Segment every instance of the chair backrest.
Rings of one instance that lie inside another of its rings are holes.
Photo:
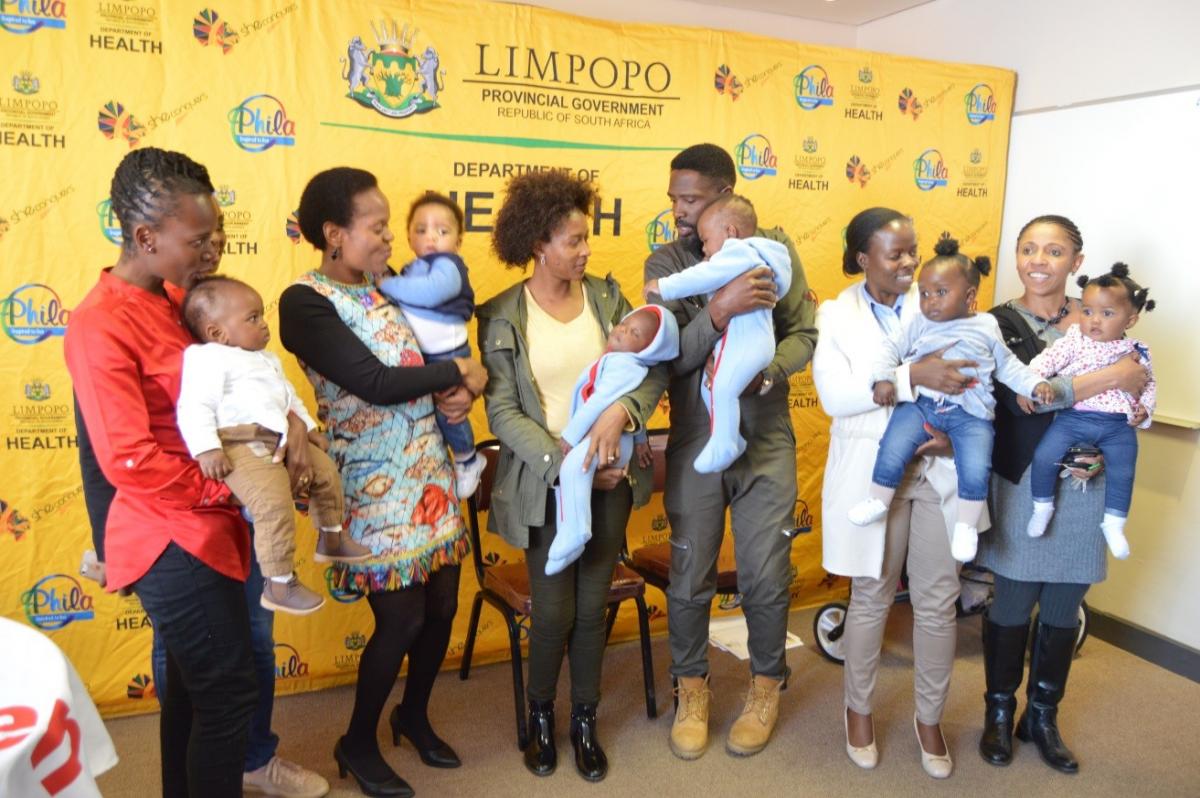
[[[652,429],[647,431],[648,440],[653,456],[653,492],[660,493],[664,491],[666,476],[666,450],[669,433],[667,429]]]
[[[499,456],[500,442],[494,438],[476,444],[477,455],[485,458],[486,466],[475,492],[468,500],[468,523],[473,562],[479,584],[483,585],[484,568],[481,541],[483,531],[480,527],[479,513],[489,511],[490,507],[490,498]]]

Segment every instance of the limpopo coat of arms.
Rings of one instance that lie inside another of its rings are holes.
[[[419,54],[413,55],[413,42],[419,30],[406,24],[401,29],[394,21],[384,20],[377,25],[373,21],[370,26],[380,49],[368,49],[360,36],[354,36],[347,45],[347,55],[339,59],[342,66],[342,79],[347,81],[348,97],[389,117],[400,118],[427,112],[439,107],[438,96],[444,85],[445,70],[441,69],[437,52],[430,44]]]

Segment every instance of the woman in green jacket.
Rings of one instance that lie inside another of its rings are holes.
[[[549,775],[556,768],[553,704],[564,648],[568,653],[571,678],[571,737],[578,772],[592,782],[605,777],[608,763],[596,737],[596,712],[605,639],[606,599],[631,508],[648,500],[652,482],[650,474],[631,462],[627,470],[609,465],[617,460],[621,432],[643,428],[667,384],[664,367],[653,369],[641,387],[606,410],[590,431],[591,455],[599,458],[592,502],[592,537],[578,562],[552,577],[544,574],[547,555],[556,531],[554,487],[563,457],[559,436],[569,417],[571,391],[581,371],[602,354],[609,331],[632,308],[611,276],[601,279],[587,274],[589,215],[596,195],[590,183],[559,173],[524,174],[511,181],[493,233],[493,248],[506,266],[524,269],[532,261],[532,275],[479,307],[479,349],[490,378],[485,396],[489,427],[501,443],[488,525],[511,545],[525,549],[532,601],[528,686],[530,739],[525,751],[525,765],[537,775]]]

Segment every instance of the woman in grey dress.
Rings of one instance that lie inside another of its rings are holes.
[[[1107,553],[1103,536],[1096,534],[1105,508],[1101,457],[1091,469],[1072,472],[1080,480],[1091,480],[1085,493],[1064,483],[1056,500],[1060,508],[1044,536],[1030,539],[1025,530],[1033,509],[1028,470],[1034,450],[1056,411],[1115,386],[1138,396],[1148,377],[1144,368],[1131,358],[1081,377],[1052,379],[1059,400],[1028,416],[1018,406],[1013,392],[997,385],[996,433],[990,501],[992,532],[981,537],[977,562],[995,573],[995,596],[983,625],[986,694],[985,728],[979,744],[982,757],[991,764],[1006,765],[1011,761],[1017,689],[1022,679],[1031,616],[1035,604],[1039,607],[1027,689],[1027,706],[1015,730],[1020,740],[1034,742],[1046,764],[1067,774],[1078,771],[1078,763],[1059,735],[1055,713],[1064,691],[1077,636],[1079,607],[1089,586],[1106,578]],[[1072,221],[1060,216],[1039,216],[1025,225],[1018,236],[1016,268],[1025,293],[992,309],[1009,348],[1026,363],[1080,320],[1080,301],[1066,296],[1066,284],[1083,263],[1082,236]]]

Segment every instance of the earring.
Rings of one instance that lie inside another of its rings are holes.
[[[539,256],[539,263],[541,266],[545,266],[546,262],[546,258],[544,254],[544,253]]]
[[[155,254],[156,250],[155,249],[152,245],[146,245],[145,249],[146,253],[151,254]]]
[[[331,260],[336,261],[340,256],[340,247],[335,247],[331,253]]]

